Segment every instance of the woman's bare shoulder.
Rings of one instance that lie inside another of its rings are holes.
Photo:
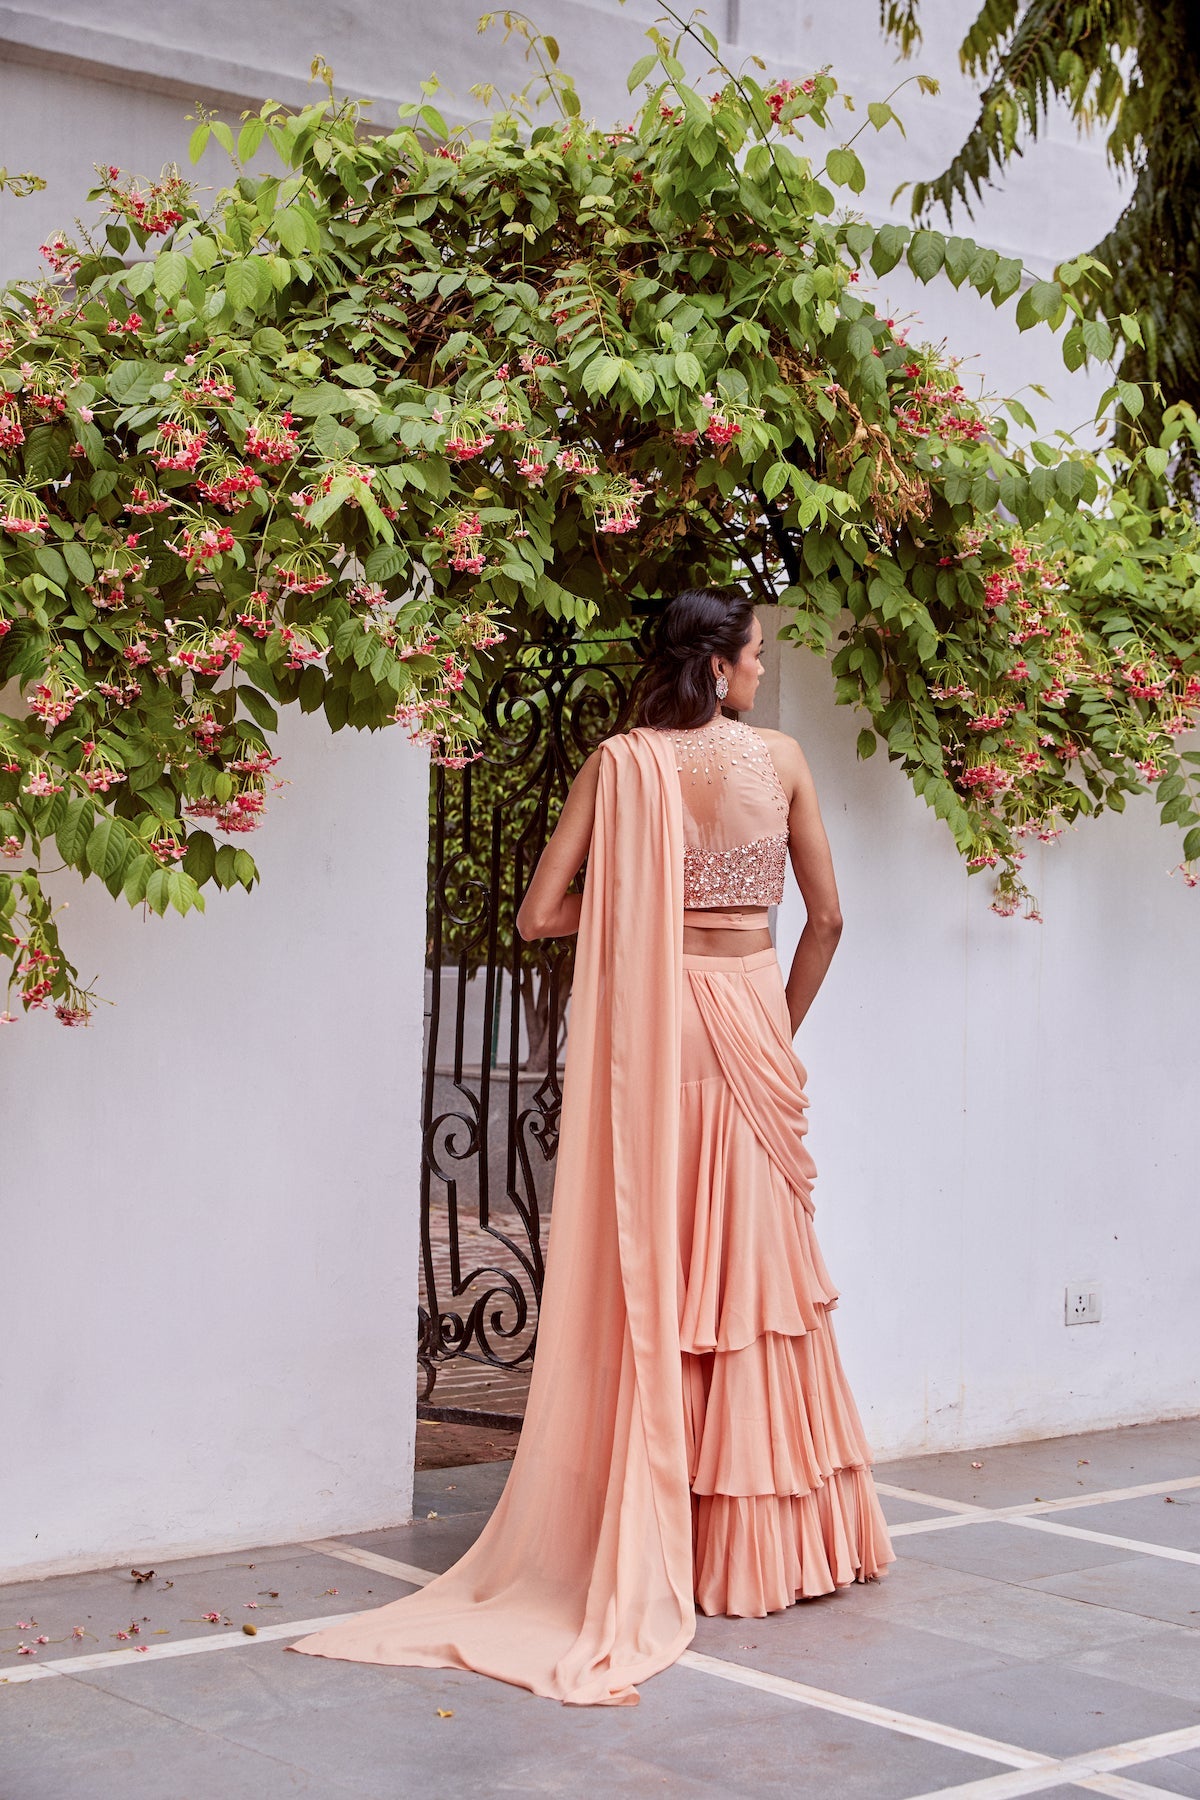
[[[762,727],[752,727],[762,739],[778,769],[807,770],[807,761],[797,740],[783,731]]]

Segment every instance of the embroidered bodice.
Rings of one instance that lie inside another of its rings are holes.
[[[667,728],[664,733],[674,744],[680,781],[684,828],[684,907],[689,910],[773,905],[781,902],[788,851],[788,800],[762,736],[746,724],[720,716],[703,726],[685,730]]]

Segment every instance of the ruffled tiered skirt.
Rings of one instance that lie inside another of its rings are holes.
[[[761,1617],[840,1586],[877,1577],[894,1558],[871,1476],[871,1452],[840,1361],[830,1315],[837,1298],[812,1228],[814,1166],[806,1148],[806,1076],[793,1051],[781,971],[770,949],[740,957],[684,956],[680,1129],[679,1216],[682,1281],[681,1333],[697,1609],[706,1614]]]

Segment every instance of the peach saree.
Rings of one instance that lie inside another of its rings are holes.
[[[573,1705],[635,1705],[637,1683],[672,1664],[694,1636],[696,1610],[760,1613],[878,1572],[892,1556],[868,1472],[870,1457],[825,1316],[835,1299],[809,1227],[811,1168],[801,1142],[805,1102],[773,950],[746,958],[685,958],[682,952],[684,825],[674,750],[661,733],[643,728],[604,744],[579,933],[556,1175],[535,1361],[523,1432],[502,1498],[479,1539],[453,1567],[422,1590],[296,1641],[291,1650],[361,1662],[472,1669]]]

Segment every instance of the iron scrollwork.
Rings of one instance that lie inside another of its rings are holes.
[[[494,1425],[519,1425],[518,1416],[431,1404],[438,1370],[456,1358],[513,1370],[532,1363],[544,1269],[544,1245],[562,1100],[560,1065],[575,940],[520,941],[514,917],[572,778],[592,748],[629,723],[637,655],[631,641],[577,642],[564,631],[520,652],[495,679],[486,701],[485,758],[459,772],[437,767],[432,777],[428,952],[429,993],[422,1104],[421,1230],[422,1300],[419,1311],[420,1412],[430,1418],[479,1417]]]

